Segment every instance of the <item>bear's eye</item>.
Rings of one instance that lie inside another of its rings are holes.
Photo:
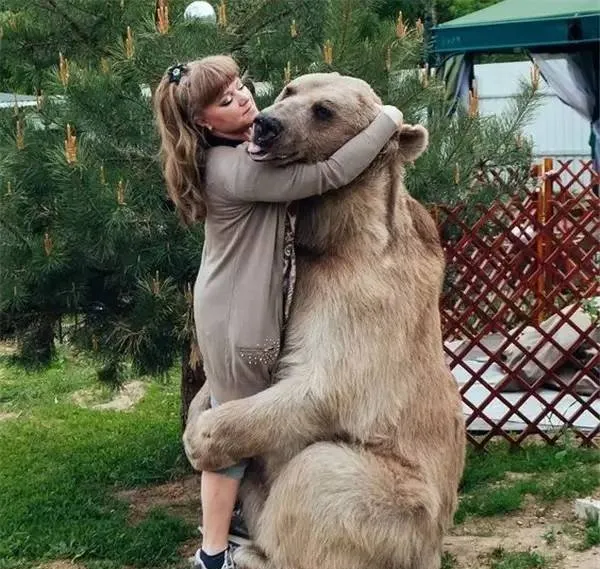
[[[317,103],[317,104],[313,105],[313,113],[318,120],[330,120],[333,116],[333,111],[327,107],[321,104]]]
[[[289,87],[286,87],[282,95],[281,99],[286,98],[292,96],[296,94],[295,88],[287,86]]]

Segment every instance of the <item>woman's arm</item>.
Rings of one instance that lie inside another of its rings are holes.
[[[292,164],[282,167],[268,163],[254,162],[244,148],[231,149],[223,148],[223,155],[213,157],[210,178],[232,196],[242,201],[269,202],[284,202],[296,200],[323,193],[347,185],[368,167],[401,124],[401,112],[394,108],[396,115],[386,108],[369,126],[337,150],[327,161],[311,164]]]

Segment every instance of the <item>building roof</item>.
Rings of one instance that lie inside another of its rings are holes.
[[[434,27],[434,52],[444,55],[467,53],[510,51],[516,49],[528,49],[534,51],[550,50],[555,48],[568,49],[576,49],[580,46],[600,41],[600,2],[596,0],[505,0],[489,7]]]

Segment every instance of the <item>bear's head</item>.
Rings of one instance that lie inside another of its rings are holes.
[[[253,139],[248,148],[250,154],[255,161],[274,161],[281,164],[293,162],[315,162],[325,160],[345,143],[369,125],[378,114],[382,101],[365,81],[336,73],[315,73],[298,77],[285,87],[271,106],[260,113],[255,121]],[[423,127],[404,125],[393,139],[398,144],[392,145],[401,155],[403,161],[412,161],[421,154],[427,145],[427,132]]]

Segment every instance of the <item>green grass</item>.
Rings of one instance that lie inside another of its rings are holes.
[[[57,358],[48,369],[37,371],[26,371],[10,356],[4,355],[0,356],[0,410],[7,412],[27,412],[34,408],[52,405],[70,400],[72,393],[80,389],[92,387],[102,392],[105,398],[109,396],[110,389],[96,381],[96,371],[92,362],[84,356],[67,355],[65,351],[61,350]]]
[[[547,559],[538,553],[534,552],[508,552],[501,548],[497,548],[490,556],[490,569],[542,569],[548,567],[548,563]]]
[[[444,552],[442,558],[441,569],[454,569],[458,566],[458,562],[456,556],[448,552]]]
[[[567,440],[554,446],[542,444],[529,444],[520,449],[511,449],[507,443],[503,442],[488,445],[486,451],[482,452],[469,448],[467,463],[460,489],[464,492],[468,492],[479,487],[483,484],[504,480],[507,472],[537,474],[561,472],[567,472],[571,469],[584,465],[596,465],[600,463],[600,451],[579,447]]]
[[[547,544],[551,546],[555,544],[556,542],[556,530],[553,528],[551,528],[545,532],[542,537]]]
[[[522,449],[511,449],[508,444],[503,442],[490,445],[486,452],[470,451],[468,455],[467,464],[463,477],[461,502],[455,518],[456,523],[462,523],[469,515],[490,516],[508,513],[518,510],[522,507],[525,496],[532,495],[549,502],[562,498],[572,498],[588,494],[600,485],[600,451],[577,447],[569,441],[555,446],[536,444],[525,445]],[[506,473],[519,475],[509,478]]]
[[[116,490],[160,482],[180,475],[187,467],[180,448],[178,385],[176,381],[151,384],[146,396],[133,412],[99,412],[78,408],[70,402],[69,393],[74,390],[95,385],[93,368],[63,358],[46,371],[27,373],[15,366],[0,366],[1,411],[19,411],[23,413],[18,419],[0,422],[0,569],[25,568],[33,562],[55,559],[95,560],[104,563],[106,569],[127,565],[150,567],[178,561],[177,547],[191,535],[191,528],[181,520],[156,509],[136,527],[127,522],[127,505],[113,497]]]
[[[581,550],[588,549],[600,545],[600,520],[589,519],[586,525],[584,538],[580,548]]]

